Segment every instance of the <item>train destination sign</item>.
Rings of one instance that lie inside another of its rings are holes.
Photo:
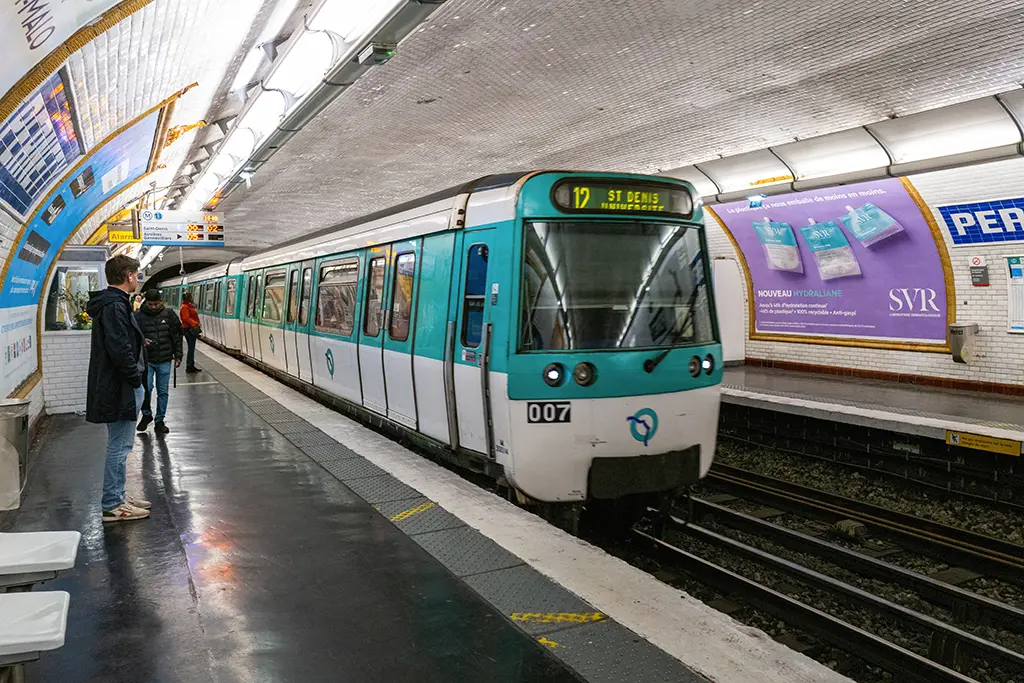
[[[553,194],[554,203],[562,210],[568,212],[592,213],[668,215],[689,218],[693,212],[693,201],[689,192],[683,187],[663,183],[610,181],[602,179],[569,179],[556,184]]]

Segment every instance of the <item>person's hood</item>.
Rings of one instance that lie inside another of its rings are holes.
[[[117,303],[129,303],[129,298],[128,294],[121,290],[114,287],[108,287],[107,289],[89,292],[89,299],[86,310],[90,317],[96,318],[101,310],[109,305]]]
[[[165,307],[162,301],[159,308],[155,310],[151,310],[147,302],[143,302],[138,310],[150,316],[155,316],[159,314],[164,310]]]

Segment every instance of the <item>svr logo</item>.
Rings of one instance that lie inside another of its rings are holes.
[[[900,312],[906,310],[911,312],[916,311],[925,312],[929,311],[939,312],[939,308],[935,305],[936,291],[930,288],[894,288],[889,290],[890,305],[889,310],[895,312]]]

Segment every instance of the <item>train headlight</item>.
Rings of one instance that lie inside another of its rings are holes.
[[[707,375],[711,375],[714,370],[715,366],[715,362],[714,357],[710,354],[708,354],[703,361],[702,366],[704,370]]]
[[[564,366],[560,363],[554,362],[556,363],[551,363],[544,368],[543,375],[545,383],[552,387],[557,387],[562,385],[565,373]]]
[[[701,374],[702,368],[702,364],[701,360],[697,355],[691,358],[689,365],[689,371],[692,377],[697,378]]]
[[[595,366],[588,362],[581,362],[574,368],[573,377],[577,384],[581,386],[589,386],[595,382],[597,374]]]

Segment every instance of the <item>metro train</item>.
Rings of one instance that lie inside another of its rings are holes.
[[[642,504],[685,488],[706,475],[715,452],[722,360],[701,207],[693,187],[684,181],[628,174],[539,171],[490,176],[297,238],[239,260],[160,283],[168,302],[179,306],[183,291],[192,291],[206,341],[325,402],[495,480],[519,504],[562,510],[599,502]]]

